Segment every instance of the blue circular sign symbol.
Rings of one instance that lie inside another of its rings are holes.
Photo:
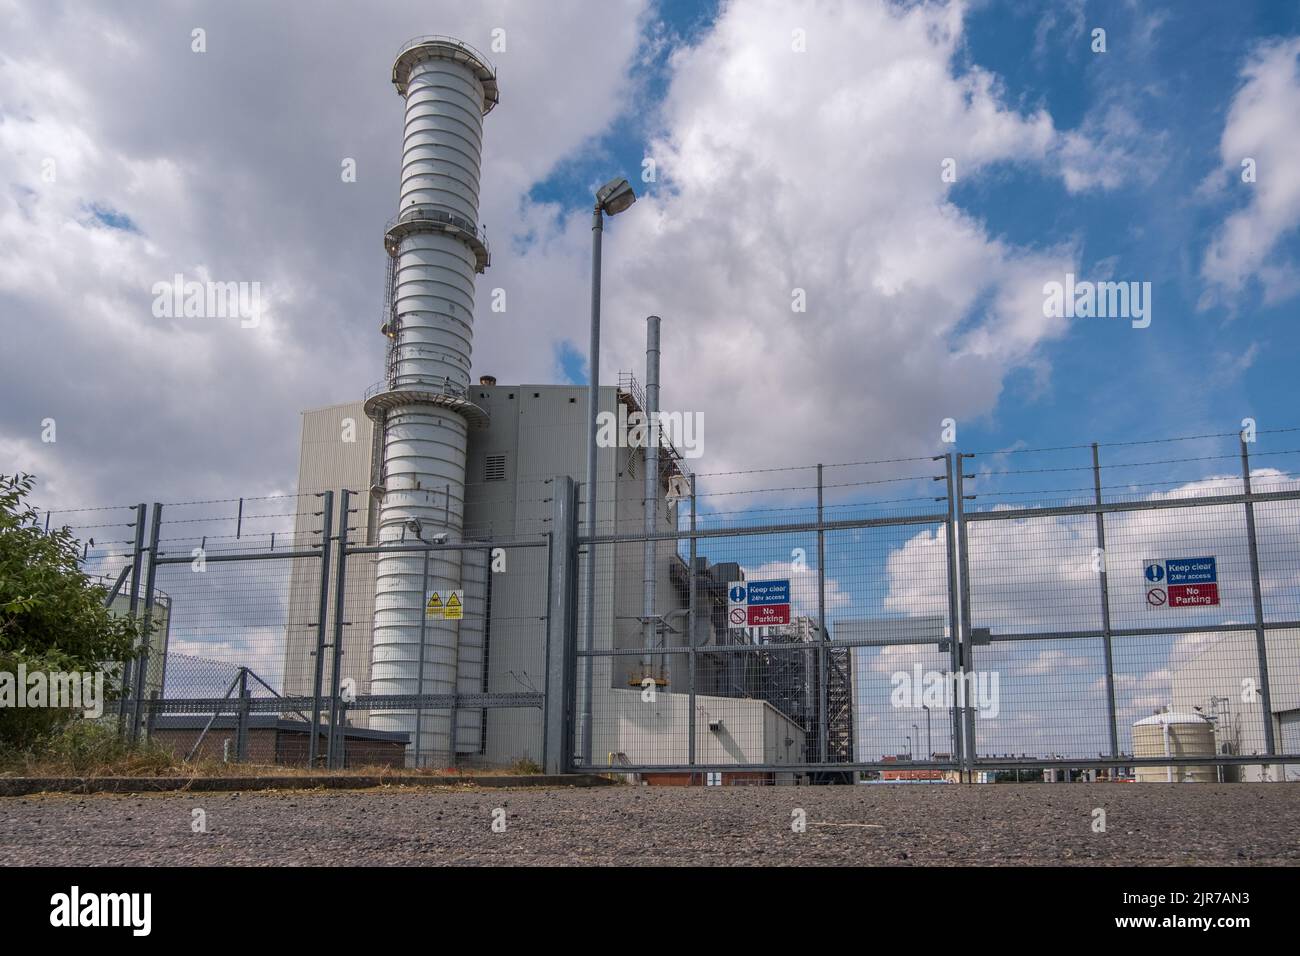
[[[1145,573],[1147,580],[1154,582],[1158,582],[1164,579],[1165,573],[1164,569],[1162,565],[1155,563],[1147,565]]]
[[[729,595],[731,602],[740,603],[745,601],[746,593],[744,586],[737,585],[731,589]]]

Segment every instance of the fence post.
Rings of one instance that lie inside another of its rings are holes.
[[[959,639],[961,626],[958,594],[960,585],[957,564],[957,516],[954,493],[954,453],[948,453],[944,456],[946,475],[946,490],[949,520],[946,536],[949,618],[949,642],[950,674],[960,674]],[[950,758],[961,762],[964,754],[962,729],[958,726],[962,715],[955,698],[949,708],[950,736]]]
[[[1101,508],[1103,501],[1098,444],[1094,442],[1091,447],[1095,503],[1098,509],[1095,514],[1097,544],[1099,551],[1100,594],[1101,602],[1109,742],[1112,758],[1119,758],[1119,752],[1113,658],[1112,627],[1108,588],[1108,576],[1104,518]],[[1110,772],[1113,777],[1114,771],[1113,767]]]
[[[428,571],[431,551],[427,548],[423,552],[422,586],[420,594],[420,657],[417,667],[417,696],[415,734],[413,761],[417,770],[421,765],[423,708],[419,699],[424,693],[424,677],[426,648],[427,614],[426,596],[428,592]],[[455,747],[454,708],[452,714],[452,726],[450,731],[451,743],[451,765],[455,764]],[[459,689],[453,685],[453,695]],[[462,552],[462,565],[464,560]]]
[[[248,669],[240,666],[238,675],[239,685],[239,702],[237,710],[236,745],[236,758],[238,763],[246,763],[248,758],[248,740],[250,705],[250,697],[248,683]]]
[[[341,504],[338,537],[337,570],[335,586],[334,621],[332,644],[332,662],[330,692],[329,725],[326,761],[327,769],[335,769],[335,739],[340,718],[340,683],[343,631],[343,623],[348,535],[350,527],[350,491],[344,488],[341,492]]]
[[[458,762],[457,744],[458,740],[458,710],[460,663],[460,634],[463,623],[464,607],[462,602],[462,617],[455,622],[455,642],[452,652],[452,682],[451,705],[448,709],[448,767],[455,768]],[[464,582],[465,557],[469,549],[459,551],[461,571],[461,582]],[[423,683],[421,679],[420,687],[423,694]],[[417,709],[417,715],[421,712]]]
[[[145,719],[145,733],[146,739],[151,739],[153,735],[159,713],[162,696],[161,691],[156,690],[150,692],[150,704]],[[159,686],[165,686],[165,671],[164,677]]]
[[[573,717],[576,698],[578,617],[577,612],[577,519],[578,507],[575,481],[568,476],[557,476],[554,480],[552,529],[548,556],[550,561],[547,625],[547,664],[544,727],[543,764],[547,774],[570,772],[574,767],[575,731]]]
[[[957,452],[955,456],[955,508],[958,537],[958,565],[960,581],[960,652],[958,656],[960,686],[959,707],[962,712],[964,737],[963,758],[967,782],[973,782],[974,764],[977,749],[975,731],[974,710],[967,698],[971,685],[966,675],[973,672],[972,621],[968,531],[965,520],[964,507],[965,496],[964,489],[964,459],[974,456]]]
[[[319,756],[320,722],[323,676],[323,660],[327,628],[331,546],[334,495],[332,490],[323,493],[322,544],[319,569],[318,614],[313,683],[313,699],[309,737],[308,767],[314,770]]]
[[[139,603],[140,577],[142,571],[146,514],[146,504],[140,503],[135,508],[134,537],[130,579],[131,590],[129,600],[128,615],[133,624],[138,622],[137,612]],[[132,692],[133,682],[133,660],[124,661],[118,712],[118,732],[120,737],[125,731],[126,713]]]
[[[1260,680],[1260,693],[1263,711],[1266,753],[1271,756],[1277,753],[1275,745],[1270,683],[1262,601],[1261,578],[1247,441],[1242,434],[1239,438],[1243,486],[1246,501],[1245,505],[1247,533],[1251,570],[1252,593],[1257,655]],[[1266,764],[1260,769],[1266,780],[1271,774],[1271,767]]]
[[[347,764],[346,753],[346,737],[343,733],[334,735],[331,749],[333,757],[332,768],[337,769],[345,769]],[[346,701],[340,700],[338,706],[339,721],[341,725],[346,723],[346,712],[349,706]]]
[[[584,685],[581,724],[581,737],[580,754],[584,766],[590,770],[592,759],[592,740],[594,659],[591,653],[594,649],[595,629],[596,546],[590,539],[596,535],[596,509],[595,498],[598,486],[594,479],[594,464],[590,469],[593,479],[584,489],[589,501],[586,511],[591,520],[585,530],[587,536],[585,588],[584,595],[585,622],[579,622],[578,626],[584,627],[584,648],[587,654],[584,660]],[[590,394],[597,395],[594,385]],[[594,457],[594,450],[589,452]]]
[[[162,508],[162,503],[153,503],[148,564],[145,583],[144,630],[140,653],[137,658],[135,680],[135,696],[130,737],[132,741],[137,740],[140,734],[153,625],[152,619]]]
[[[690,531],[688,585],[689,590],[688,615],[688,765],[692,767],[696,764],[696,691],[697,669],[697,601],[696,597],[697,583],[697,514],[696,476],[692,473],[689,480],[690,496]],[[693,771],[690,777],[691,785],[695,782]]]
[[[827,710],[828,692],[827,688],[828,676],[827,672],[829,655],[827,646],[828,636],[825,617],[825,551],[823,466],[820,462],[817,466],[817,538],[818,560],[818,620],[819,636],[818,659],[818,762],[824,764],[828,762],[828,715]]]

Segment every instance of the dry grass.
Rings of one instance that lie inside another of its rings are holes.
[[[540,774],[543,769],[531,760],[522,760],[507,768],[460,767],[456,768],[415,768],[380,766],[358,766],[335,770],[257,763],[226,763],[214,760],[184,761],[169,749],[146,741],[134,744],[120,740],[114,727],[79,721],[43,741],[39,747],[28,751],[0,751],[0,777],[167,777],[190,778],[265,777],[306,777],[324,774],[349,777],[376,777],[382,779],[409,777],[456,779],[475,776]]]
[[[166,777],[189,778],[266,777],[308,777],[322,774],[390,779],[402,777],[446,778],[450,781],[471,776],[533,775],[542,774],[542,768],[531,759],[523,759],[507,768],[460,767],[456,768],[415,768],[380,766],[360,766],[336,770],[271,764],[227,763],[214,760],[184,761],[169,749],[147,741],[132,743],[119,738],[114,724],[77,720],[41,741],[40,745],[25,751],[0,750],[0,777]]]
[[[161,755],[143,752],[114,759],[93,762],[71,761],[61,757],[30,757],[0,764],[0,777],[170,777],[193,778],[254,777],[309,777],[313,776],[370,777],[389,779],[416,777],[457,779],[465,777],[507,775],[534,775],[538,771],[492,768],[414,768],[379,766],[361,766],[330,770],[270,764],[244,764],[215,761],[196,761],[188,763],[175,758],[168,752]]]

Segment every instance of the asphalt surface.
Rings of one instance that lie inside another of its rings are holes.
[[[483,790],[392,789],[234,794],[50,795],[0,798],[0,857],[6,865],[372,865],[1053,865],[1300,865],[1300,785],[1027,784],[970,786],[864,785],[853,787],[607,788]],[[206,813],[206,832],[194,832],[195,808]],[[1098,807],[1105,811],[1105,832],[1093,831]],[[796,810],[805,811],[806,831],[795,832]],[[504,820],[504,832],[493,831],[494,820]]]

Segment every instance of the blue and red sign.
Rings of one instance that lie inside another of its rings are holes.
[[[730,582],[728,587],[729,619],[733,626],[752,626],[767,626],[786,625],[791,623],[790,583],[788,579],[762,581]]]
[[[1147,607],[1152,608],[1201,607],[1216,606],[1220,604],[1217,579],[1217,565],[1215,556],[1193,558],[1171,559],[1147,559],[1144,563],[1144,575],[1147,591]]]

